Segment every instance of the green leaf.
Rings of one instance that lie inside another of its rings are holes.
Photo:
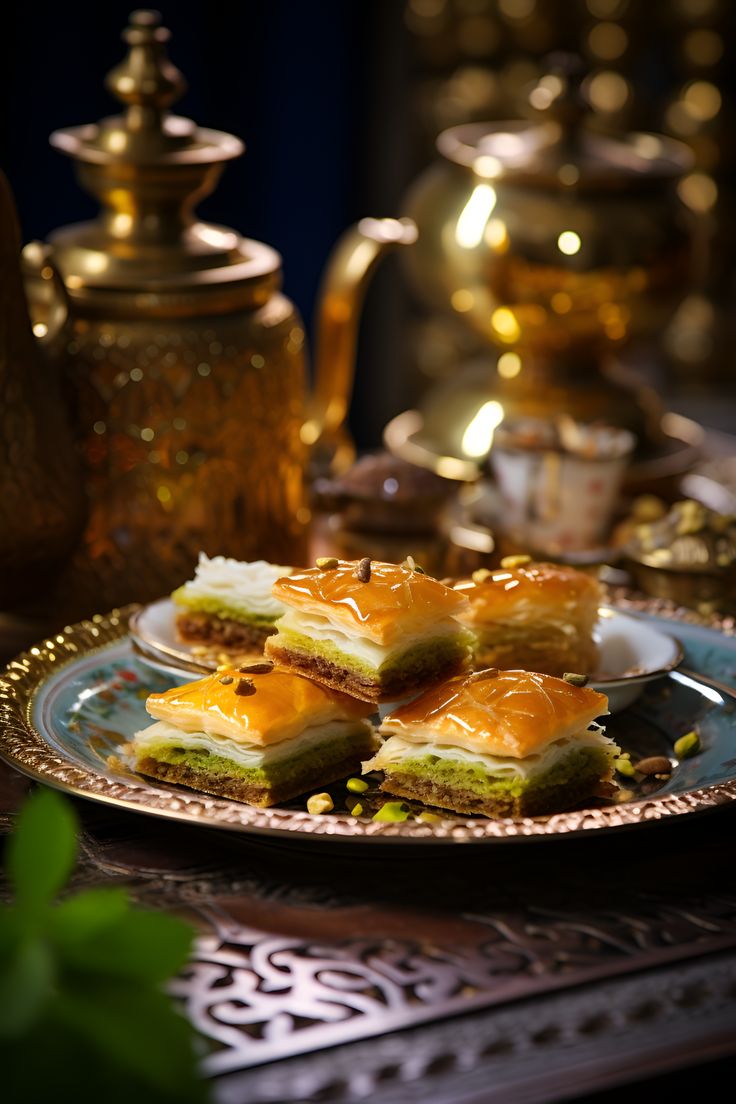
[[[0,975],[3,971],[5,960],[11,957],[15,952],[16,948],[24,936],[26,931],[23,919],[13,907],[0,907]]]
[[[25,803],[20,813],[16,830],[8,845],[6,866],[9,879],[14,889],[18,906],[27,914],[39,914],[52,900],[67,881],[75,862],[77,821],[71,806],[52,790],[39,789]]]
[[[83,944],[118,922],[129,911],[129,899],[125,889],[99,888],[83,891],[59,904],[53,911],[50,917],[50,929],[53,939],[63,946],[77,944]]]
[[[114,1062],[102,1049],[91,1044],[90,1037],[70,1028],[53,1016],[43,1018],[23,1039],[0,1040],[0,1069],[2,1073],[2,1089],[0,1094],[5,1104],[113,1104],[200,1104],[204,1090],[194,1075],[191,1084],[184,1093],[164,1092],[119,1062]]]
[[[16,1038],[24,1034],[40,1016],[52,994],[54,978],[54,966],[50,949],[41,939],[29,938],[19,944],[13,956],[5,962],[0,970],[0,1038]]]
[[[113,923],[95,933],[82,944],[65,946],[64,962],[83,972],[119,977],[134,978],[153,983],[161,983],[180,970],[187,962],[192,945],[193,933],[191,926],[175,917],[159,913],[131,910]]]
[[[170,1094],[181,1104],[192,1104],[206,1099],[207,1090],[198,1073],[193,1043],[194,1033],[186,1020],[173,1010],[170,1000],[162,992],[142,990],[139,985],[105,985],[91,979],[87,986],[72,992],[68,989],[58,1002],[55,1011],[64,1024],[89,1039],[89,1049],[125,1070],[127,1075],[141,1078],[162,1093]]]

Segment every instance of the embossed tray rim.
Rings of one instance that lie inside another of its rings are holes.
[[[398,823],[360,821],[345,811],[316,817],[304,811],[277,808],[261,809],[183,789],[174,791],[157,788],[143,779],[118,780],[63,758],[45,741],[32,722],[35,698],[45,681],[76,660],[101,652],[128,635],[128,620],[138,607],[131,606],[69,626],[13,659],[0,679],[0,755],[7,763],[36,780],[76,796],[139,812],[193,824],[274,837],[306,841],[323,840],[353,844],[377,843],[434,845],[511,842],[578,837],[593,831],[611,831],[666,820],[674,816],[708,811],[736,800],[736,777],[681,794],[656,794],[630,803],[565,812],[546,817],[517,819],[448,818],[432,823],[409,821]],[[736,691],[700,674],[699,680],[736,699]]]

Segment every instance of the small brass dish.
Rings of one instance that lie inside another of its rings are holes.
[[[655,521],[638,525],[623,551],[625,564],[641,589],[646,593],[658,598],[665,598],[703,613],[715,612],[736,613],[736,518],[718,513],[693,500],[684,500],[674,504],[665,516]]]

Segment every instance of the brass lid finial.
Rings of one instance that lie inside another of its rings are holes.
[[[138,10],[130,14],[128,26],[121,35],[131,49],[120,64],[111,70],[106,79],[106,87],[121,102],[128,105],[126,128],[131,131],[148,130],[160,130],[164,113],[185,91],[187,82],[165,53],[165,45],[171,36],[169,30],[161,25],[161,14],[154,10]]]

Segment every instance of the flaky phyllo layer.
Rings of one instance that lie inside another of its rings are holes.
[[[276,580],[290,573],[292,569],[263,561],[243,562],[220,556],[211,559],[201,552],[194,578],[173,592],[171,598],[180,609],[209,615],[263,628],[270,628],[285,610],[283,604],[271,595],[271,589]]]
[[[166,722],[159,722],[136,734],[134,745],[137,765],[149,760],[176,766],[185,766],[209,775],[237,779],[254,784],[274,786],[311,772],[314,768],[344,759],[351,754],[366,754],[376,746],[371,724],[360,721],[337,721],[305,729],[301,735],[266,746],[256,745],[199,732],[185,732]]]
[[[489,628],[476,626],[475,663],[478,668],[493,666],[504,668],[523,668],[561,676],[567,671],[589,674],[595,670],[598,662],[598,648],[588,628],[582,632],[567,623],[550,622],[533,624],[520,623],[497,623]]]
[[[585,731],[557,740],[538,753],[521,758],[484,754],[457,746],[391,736],[385,742],[374,757],[363,764],[363,771],[383,770],[389,779],[392,774],[408,774],[433,780],[447,786],[490,796],[498,789],[517,796],[531,787],[566,783],[580,770],[594,769],[597,776],[602,778],[611,775],[613,760],[619,749],[598,725],[594,725]]]
[[[290,611],[277,623],[278,635],[271,640],[274,646],[299,652],[305,655],[322,658],[335,665],[365,676],[382,676],[421,661],[424,655],[467,656],[475,638],[453,619],[447,619],[432,626],[430,631],[413,632],[389,646],[380,644],[356,633],[348,633],[331,623],[325,616]]]

